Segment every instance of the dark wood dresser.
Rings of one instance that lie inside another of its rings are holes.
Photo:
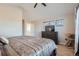
[[[57,32],[49,31],[42,31],[42,38],[46,38],[51,39],[57,44],[58,44],[58,33]]]

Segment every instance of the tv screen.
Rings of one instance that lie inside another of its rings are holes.
[[[55,31],[55,26],[53,25],[49,25],[51,26],[45,26],[45,31]]]

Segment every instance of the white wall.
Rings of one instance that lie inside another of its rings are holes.
[[[4,5],[0,5],[0,35],[7,37],[15,36],[22,35],[22,11],[18,8],[12,6]]]

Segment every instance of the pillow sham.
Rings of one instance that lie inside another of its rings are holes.
[[[0,38],[0,43],[4,44],[6,44],[4,45],[9,44],[9,40],[6,38],[2,36]]]

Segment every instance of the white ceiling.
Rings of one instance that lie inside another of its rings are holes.
[[[25,16],[26,19],[37,20],[38,19],[50,17],[62,16],[72,13],[73,15],[74,11],[74,8],[78,5],[74,3],[46,3],[47,6],[45,7],[39,3],[36,7],[35,9],[34,7],[34,3],[27,3],[25,4],[8,4],[11,5],[16,6],[22,8],[23,8]]]

